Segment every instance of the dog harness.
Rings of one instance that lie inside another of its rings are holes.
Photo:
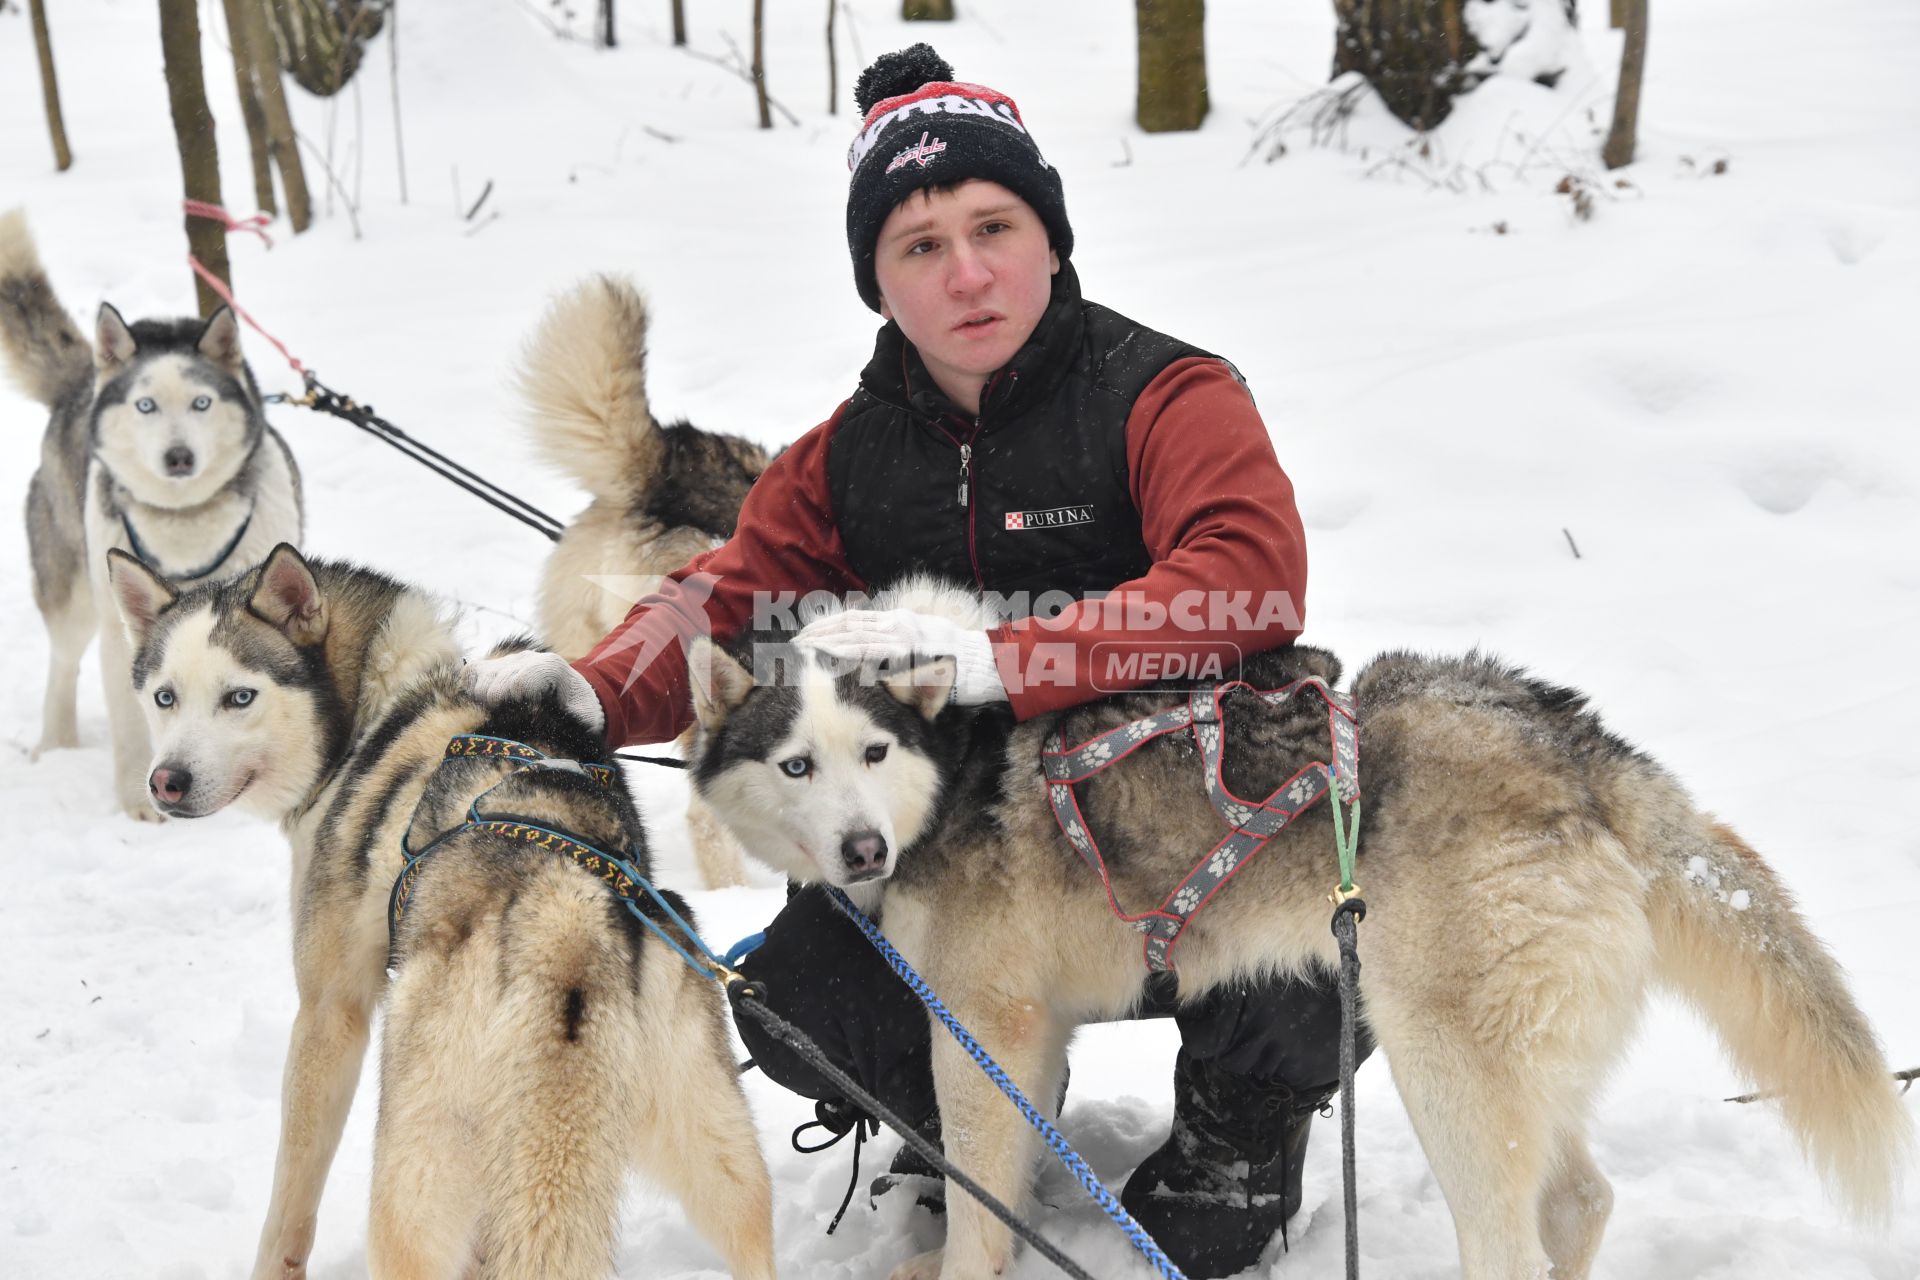
[[[481,831],[564,857],[605,884],[637,920],[674,949],[687,964],[704,977],[726,971],[688,924],[626,857],[600,849],[569,834],[534,823],[481,813],[481,805],[489,794],[514,775],[532,769],[570,773],[586,777],[608,790],[618,785],[618,774],[612,767],[552,757],[525,743],[487,735],[466,733],[450,739],[443,759],[490,758],[511,760],[520,767],[469,802],[467,821],[441,834],[416,852],[409,849],[404,832],[400,844],[406,861],[391,890],[388,913],[390,968],[395,941],[423,861],[444,843],[466,832]],[[650,905],[661,910],[711,963],[701,963],[647,914]]]
[[[250,526],[254,510],[251,505],[246,516],[235,533],[213,559],[197,569],[177,575],[165,575],[170,582],[178,584],[190,583],[211,575],[236,551]],[[121,522],[134,556],[155,571],[164,573],[160,562],[143,545],[128,515],[122,512]]]
[[[1064,732],[1055,729],[1041,758],[1053,813],[1072,847],[1101,878],[1112,912],[1144,935],[1143,960],[1151,973],[1174,972],[1172,951],[1194,916],[1282,830],[1332,790],[1338,804],[1352,804],[1360,797],[1357,722],[1351,696],[1333,691],[1320,677],[1307,677],[1276,689],[1257,690],[1243,681],[1230,681],[1190,693],[1187,702],[1107,731],[1070,748],[1064,745]],[[1129,914],[1115,898],[1110,872],[1079,806],[1074,785],[1104,771],[1155,738],[1184,729],[1191,729],[1201,757],[1208,798],[1230,827],[1229,833],[1210,849],[1156,909]],[[1317,695],[1326,705],[1332,760],[1307,763],[1261,802],[1239,798],[1228,789],[1222,771],[1224,752],[1224,695],[1245,688],[1276,709],[1303,693]]]

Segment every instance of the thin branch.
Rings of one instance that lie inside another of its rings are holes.
[[[731,49],[731,60],[697,50],[688,45],[681,51],[687,55],[723,68],[751,85],[756,83],[750,69],[744,66],[739,49],[730,36],[724,36]],[[797,127],[800,123],[796,115],[769,94],[767,100],[770,106],[779,112],[791,124]]]
[[[408,192],[401,110],[397,45],[398,23],[397,0],[389,9],[388,26],[390,61],[390,83],[396,147],[396,153],[401,201],[404,207],[408,202]]]
[[[342,187],[337,176],[314,142],[303,133],[296,131],[295,136],[298,142],[306,148],[312,158],[319,163],[327,179],[330,192],[337,192],[346,208],[355,240],[363,238],[362,231],[357,219],[357,208],[351,201]]]
[[[479,196],[463,217],[465,221],[471,222],[485,203],[492,191],[494,184],[492,180],[488,178]]]

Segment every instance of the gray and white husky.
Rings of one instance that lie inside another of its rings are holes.
[[[1691,1000],[1718,1031],[1738,1069],[1779,1100],[1785,1119],[1838,1196],[1869,1220],[1891,1209],[1913,1134],[1878,1044],[1836,965],[1760,856],[1701,809],[1666,770],[1607,731],[1579,696],[1477,654],[1455,659],[1385,654],[1354,681],[1366,795],[1358,874],[1370,910],[1361,932],[1363,1008],[1454,1217],[1465,1280],[1576,1280],[1589,1274],[1613,1198],[1586,1145],[1589,1112],[1656,982]],[[816,654],[788,651],[787,678],[770,687],[730,655],[701,642],[694,783],[749,851],[796,878],[861,889],[893,941],[1034,1101],[1055,1099],[1073,1027],[1126,1013],[1142,994],[1141,936],[1112,912],[1098,880],[1057,829],[1040,763],[1051,733],[1077,744],[1171,706],[1182,694],[1137,691],[1012,726],[1003,714],[947,705],[954,666],[941,658],[891,672],[839,672]],[[1328,892],[1336,880],[1332,819],[1324,802],[1284,829],[1193,919],[1179,948],[1179,990],[1189,998],[1234,980],[1336,966]],[[1158,905],[1226,829],[1207,792],[1190,733],[1161,736],[1079,785],[1079,804],[1111,871],[1116,901],[1137,911]],[[933,1070],[950,1156],[1010,1205],[1027,1197],[1035,1135],[969,1058],[936,1026]],[[1234,796],[1264,796],[1328,751],[1328,711],[1297,698],[1276,708],[1244,692],[1226,694],[1224,782]],[[968,1198],[950,1199],[945,1251],[904,1262],[894,1276],[974,1279],[1003,1273],[1011,1258],[1011,1235]],[[1249,658],[1243,678],[1261,689],[1341,673],[1331,653],[1298,645]],[[991,622],[965,593],[917,591],[892,602],[984,628]]]
[[[53,410],[25,503],[35,598],[48,630],[51,648],[41,736],[33,754],[77,745],[76,696],[79,665],[103,612],[107,618],[106,551],[115,548],[137,555],[177,586],[224,580],[259,564],[276,544],[301,538],[302,504],[298,471],[286,444],[265,421],[260,393],[244,360],[235,315],[224,307],[209,320],[125,321],[111,305],[101,305],[92,348],[55,298],[20,210],[0,215],[0,353],[21,390]],[[129,678],[131,657],[121,627],[107,626],[101,636],[101,661],[111,730],[116,798],[129,816],[160,821],[147,790],[148,738]]]
[[[304,560],[286,545],[243,578],[182,593],[128,555],[109,553],[112,588],[134,651],[133,680],[155,733],[151,790],[171,815],[198,818],[230,806],[279,822],[292,847],[294,973],[300,997],[284,1075],[280,1145],[253,1280],[295,1280],[306,1275],[322,1190],[359,1077],[375,1007],[386,998],[367,1268],[375,1277],[601,1280],[609,1273],[625,1172],[637,1164],[677,1192],[689,1219],[743,1280],[773,1280],[771,1194],[756,1132],[734,1068],[720,992],[638,924],[588,867],[526,840],[531,825],[568,833],[649,873],[646,837],[601,735],[565,714],[554,697],[487,710],[469,694],[449,622],[433,599],[364,568]],[[520,742],[570,766],[527,771],[505,753],[449,754],[450,739],[478,734],[468,746]],[[421,863],[390,941],[390,896],[407,854],[440,843]],[[464,824],[478,796],[486,817],[510,818],[513,834]],[[584,764],[605,768],[612,785],[589,780]]]

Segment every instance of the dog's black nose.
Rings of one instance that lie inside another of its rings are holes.
[[[841,852],[846,869],[854,879],[866,879],[879,875],[884,868],[888,850],[886,840],[877,831],[866,830],[852,833],[843,838]]]
[[[195,459],[193,451],[185,446],[175,446],[167,449],[163,459],[168,476],[183,476],[193,472]]]
[[[155,797],[167,804],[179,804],[190,791],[192,780],[190,772],[185,769],[163,767],[154,769],[149,780],[150,790]]]

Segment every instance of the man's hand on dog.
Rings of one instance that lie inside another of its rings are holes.
[[[589,682],[560,657],[550,652],[524,651],[471,662],[466,668],[469,689],[475,697],[490,707],[521,698],[537,698],[547,691],[555,691],[565,711],[604,733],[605,715],[599,699]]]
[[[952,701],[967,706],[1008,700],[987,632],[967,628],[935,615],[899,610],[850,610],[824,617],[809,624],[794,636],[794,644],[813,647],[833,657],[860,662],[906,659],[910,656],[955,658],[957,670]]]

